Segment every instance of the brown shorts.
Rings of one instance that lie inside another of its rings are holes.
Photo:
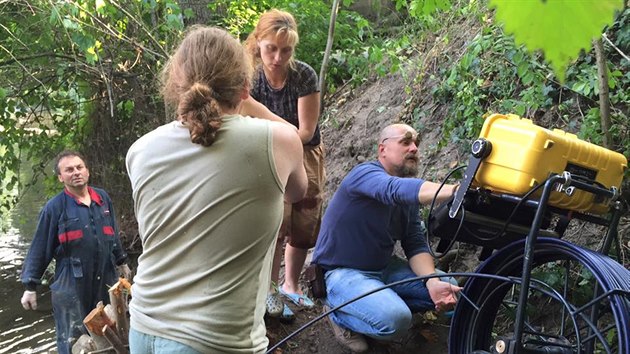
[[[315,246],[321,223],[323,203],[323,191],[325,180],[324,155],[325,156],[323,144],[316,146],[304,146],[304,154],[303,159],[308,181],[306,196],[299,202],[291,204],[285,202],[283,222],[280,231],[280,237],[286,237],[289,244],[296,248],[308,249]]]

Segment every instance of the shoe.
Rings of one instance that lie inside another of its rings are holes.
[[[289,293],[285,292],[280,285],[279,290],[280,294],[281,294],[287,298],[295,304],[295,305],[309,309],[313,308],[314,306],[314,302],[304,294],[301,295],[296,293]]]
[[[282,315],[285,307],[286,307],[279,297],[278,293],[273,293],[267,294],[266,303],[266,313],[268,316],[276,318]]]
[[[279,318],[280,322],[287,324],[292,323],[295,319],[295,315],[291,309],[285,304],[283,304],[283,310],[281,315]]]
[[[339,343],[351,350],[355,353],[361,353],[367,351],[369,347],[363,335],[354,332],[348,329],[343,328],[335,323],[329,315],[326,317]],[[330,307],[324,304],[323,308],[325,313],[326,312],[330,311]]]

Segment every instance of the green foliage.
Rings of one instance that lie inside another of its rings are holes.
[[[433,91],[434,98],[450,107],[449,114],[444,124],[441,147],[450,142],[466,142],[475,138],[479,131],[485,115],[494,112],[515,114],[532,119],[538,124],[548,128],[559,128],[577,134],[584,139],[600,145],[602,136],[599,107],[599,85],[594,53],[584,53],[566,71],[565,83],[555,82],[553,70],[542,60],[541,54],[528,51],[524,46],[519,46],[497,26],[491,24],[483,28],[482,33],[469,42],[465,51],[451,67],[443,67],[435,78],[442,77],[441,83]],[[612,128],[615,149],[630,157],[630,125],[627,114],[630,103],[630,63],[609,46],[607,51]],[[622,24],[629,22],[630,11],[625,11],[607,32],[612,42],[624,45],[624,38],[630,38],[630,29]],[[479,21],[488,22],[482,15]],[[471,8],[469,13],[474,14],[475,9]]]
[[[419,19],[431,14],[437,10],[448,10],[451,6],[451,2],[448,0],[396,0],[396,8],[399,12],[403,8],[407,8],[409,15]]]
[[[128,147],[136,138],[163,121],[163,107],[156,83],[159,71],[194,13],[175,0],[120,2],[116,0],[75,0],[60,2],[37,0],[0,2],[4,25],[0,29],[0,126],[4,129],[0,135],[0,177],[7,188],[21,185],[20,180],[11,176],[8,171],[19,171],[21,159],[31,160],[36,166],[45,165],[61,148],[75,148],[85,151],[97,170],[91,175],[106,182],[100,184],[109,187],[116,180],[121,199],[128,197],[123,158]],[[600,34],[621,0],[584,2],[590,8],[588,21],[571,3],[548,1],[518,2],[522,7],[517,16],[507,2],[497,0],[497,19],[505,21],[506,31],[514,31],[517,42],[535,35],[543,37],[540,47],[555,71],[577,57],[567,70],[564,85],[555,81],[552,69],[543,62],[540,54],[526,50],[491,22],[486,8],[479,1],[419,0],[397,0],[398,21],[386,25],[368,20],[348,9],[350,1],[344,1],[337,19],[335,38],[327,76],[330,93],[347,82],[355,84],[408,67],[416,53],[427,51],[427,41],[445,46],[456,36],[442,35],[461,18],[475,18],[483,29],[457,56],[440,58],[439,70],[431,79],[440,82],[431,93],[439,104],[448,105],[450,113],[445,123],[442,144],[470,140],[478,133],[484,115],[490,112],[513,113],[534,119],[545,118],[544,126],[560,125],[597,144],[602,134],[599,122],[598,87],[594,60],[591,53],[569,54],[572,47],[588,47],[592,37]],[[244,41],[262,11],[276,7],[294,13],[298,22],[301,39],[296,56],[319,70],[328,33],[330,3],[317,0],[250,0],[238,1],[218,0],[210,3],[211,23],[225,27]],[[630,63],[607,45],[611,111],[616,149],[630,155],[630,132],[627,114],[630,100]],[[626,10],[607,31],[608,38],[623,52],[630,53],[630,10]],[[548,37],[562,31],[540,32],[552,25],[585,27],[573,31],[571,35],[597,32],[585,40]],[[539,7],[550,7],[542,16],[524,16],[526,12]],[[563,19],[557,19],[556,2],[571,8],[561,10]],[[525,20],[542,21],[539,26],[524,26]],[[0,198],[1,205],[10,206],[12,198]],[[547,49],[550,43],[558,48]]]
[[[338,14],[335,29],[335,34],[327,76],[327,81],[330,87],[329,92],[334,92],[337,85],[347,82],[359,83],[367,79],[372,73],[381,76],[398,71],[414,52],[409,37],[406,33],[385,38],[377,32],[371,23],[360,15],[341,6]],[[300,42],[296,49],[296,57],[312,66],[319,73],[327,40],[331,7],[328,3],[317,0],[292,1],[288,0],[252,0],[236,2],[225,0],[218,0],[209,5],[213,11],[225,11],[225,16],[216,19],[215,25],[222,26],[243,40],[253,29],[261,13],[272,8],[277,8],[290,12],[297,19]],[[348,6],[350,1],[344,1],[344,6]]]
[[[0,129],[4,129],[0,141],[0,148],[4,151],[0,164],[0,179],[9,186],[17,185],[21,191],[23,182],[11,173],[19,174],[20,162],[30,161],[41,171],[34,176],[34,181],[47,174],[43,167],[56,153],[65,148],[81,149],[97,165],[109,160],[119,161],[118,156],[123,156],[128,146],[146,127],[140,127],[137,122],[138,104],[145,109],[156,103],[161,106],[155,85],[158,70],[164,62],[172,45],[183,29],[182,14],[176,1],[139,1],[119,3],[115,0],[78,0],[59,2],[37,0],[0,2],[0,10],[3,14],[3,25],[0,29],[0,39],[3,49],[0,53]],[[120,182],[108,178],[108,174],[93,173],[93,182],[102,185],[101,178],[111,184]],[[8,209],[14,200],[10,198],[2,198],[2,206]],[[110,171],[124,170],[124,165],[117,162]],[[51,185],[51,193],[59,188]]]
[[[612,24],[615,12],[624,9],[624,0],[594,0],[577,2],[569,0],[544,1],[544,0],[529,1],[491,0],[492,6],[496,7],[496,17],[504,26],[507,33],[513,33],[517,43],[523,44],[531,51],[542,49],[547,60],[551,65],[559,79],[563,82],[565,69],[579,54],[582,49],[590,50],[592,40],[600,36],[605,26]]]
[[[593,274],[589,270],[578,264],[572,264],[567,270],[567,265],[559,261],[554,263],[548,263],[536,268],[532,271],[532,278],[541,281],[562,294],[564,290],[566,280],[569,284],[567,296],[571,298],[573,304],[585,304],[593,298],[595,285],[596,281]],[[535,295],[542,298],[547,296],[539,292],[534,292]]]
[[[125,199],[128,186],[124,172],[124,155],[129,145],[138,137],[161,121],[162,104],[156,83],[159,71],[181,35],[185,21],[194,15],[190,9],[182,9],[176,0],[155,1],[147,0],[122,3],[116,0],[76,0],[61,2],[38,0],[23,0],[0,4],[5,20],[0,32],[4,50],[0,54],[3,81],[0,85],[0,124],[4,129],[0,142],[5,151],[0,163],[1,176],[6,183],[20,184],[19,180],[8,177],[8,171],[19,171],[20,160],[29,160],[38,166],[64,148],[81,149],[96,169],[92,171],[93,182],[115,190]],[[335,86],[348,81],[360,82],[372,74],[383,75],[398,70],[414,51],[408,35],[404,31],[397,37],[383,39],[365,18],[342,7],[338,17],[332,57],[327,77],[333,93]],[[319,1],[258,0],[237,2],[217,1],[210,4],[215,15],[213,24],[223,25],[244,40],[262,11],[274,7],[286,9],[295,15],[300,26],[301,40],[296,56],[319,70],[327,35],[330,12],[329,4]],[[58,188],[51,182],[51,193]],[[351,1],[343,1],[345,8]]]
[[[574,94],[567,100],[558,104],[564,120],[574,129],[580,138],[601,145],[603,133],[601,127],[599,102],[599,85],[594,53],[583,53],[575,63],[567,69],[566,85]],[[630,158],[630,120],[628,116],[628,109],[630,105],[630,62],[625,59],[616,51],[611,48],[607,55],[608,59],[607,63],[611,126],[611,131],[613,138],[613,145],[615,149]],[[630,22],[630,10],[626,10],[608,31],[608,35],[619,48],[626,50],[630,49],[630,43],[625,40],[630,37],[630,27],[624,25]],[[570,115],[572,106],[577,108],[577,112]]]
[[[549,108],[551,101],[548,96],[552,89],[545,77],[539,72],[546,69],[522,47],[517,47],[511,38],[502,34],[501,30],[495,26],[490,26],[472,40],[458,62],[444,73],[445,79],[433,92],[435,98],[440,102],[451,105],[450,113],[443,126],[444,133],[441,145],[451,142],[468,141],[474,139],[480,130],[483,123],[483,117],[489,112],[507,112],[529,117],[539,109]]]
[[[0,182],[0,187],[5,192],[0,194],[0,232],[4,232],[9,225],[7,225],[7,218],[3,216],[7,216],[11,206],[16,202],[17,194],[17,177],[15,173],[11,172],[7,172],[4,178]],[[4,148],[0,146],[0,158],[3,158],[6,152]]]

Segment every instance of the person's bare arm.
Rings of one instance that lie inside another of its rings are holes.
[[[260,118],[278,122],[284,123],[290,126],[295,127],[294,126],[279,116],[270,111],[267,107],[250,96],[244,100],[243,100],[238,113],[245,116],[249,116],[255,118]]]
[[[448,282],[443,281],[438,277],[428,279],[425,283],[431,298],[435,305],[436,310],[439,312],[452,308],[457,301],[456,294],[463,289]],[[429,253],[419,253],[409,259],[409,264],[413,272],[419,276],[428,275],[435,273],[435,268],[433,258]]]
[[[429,253],[419,253],[409,259],[409,265],[413,272],[419,276],[432,274],[435,273],[435,267],[434,263],[433,258]]]
[[[440,184],[432,182],[426,181],[421,185],[418,195],[418,199],[421,204],[424,205],[430,204],[434,197],[440,185]],[[455,193],[459,185],[445,184],[440,191],[435,201],[439,204],[447,200],[452,197]]]
[[[308,143],[313,138],[319,117],[320,109],[320,92],[315,92],[313,93],[298,99],[298,118],[299,124],[298,133],[303,144]]]
[[[303,162],[303,146],[295,130],[291,129],[283,124],[272,124],[273,134],[273,141],[274,159],[278,176],[285,185],[285,201],[293,203],[300,201],[304,196],[307,188],[307,177]]]

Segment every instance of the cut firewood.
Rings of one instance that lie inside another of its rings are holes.
[[[104,312],[108,319],[109,318],[115,325],[117,321],[116,309],[111,305],[113,304],[107,304],[104,308]]]
[[[107,339],[100,334],[95,333],[89,330],[88,331],[88,332],[92,340],[96,346],[96,349],[99,350],[110,348],[111,346]],[[89,352],[82,352],[85,353],[91,353]]]
[[[109,290],[111,292],[122,292],[131,293],[131,285],[129,281],[125,278],[120,277],[118,282],[111,286]]]
[[[115,329],[115,324],[113,320],[107,315],[105,311],[105,307],[102,302],[99,302],[95,308],[86,316],[83,322],[96,345],[97,345],[97,349],[104,349],[110,346],[109,342],[103,337],[103,329],[105,326],[114,327]]]
[[[104,309],[105,307],[102,302],[99,302],[95,308],[86,316],[83,322],[89,331],[96,333],[102,336],[103,327],[105,326],[114,327],[115,325],[114,321],[107,315]]]
[[[126,278],[120,278],[118,282],[113,285],[109,290],[110,303],[115,313],[116,328],[118,334],[123,342],[128,342],[129,323],[127,315],[128,305],[128,295],[131,290],[131,285]]]
[[[73,344],[72,349],[72,354],[77,354],[88,353],[97,350],[96,344],[90,335],[84,334]]]
[[[129,354],[127,349],[121,340],[121,339],[113,329],[107,325],[105,325],[102,330],[102,334],[107,340],[111,345],[116,353],[117,354]]]
[[[87,352],[84,354],[108,354],[115,353],[115,352],[114,348],[110,346],[110,347],[104,349],[96,350],[91,352]],[[128,348],[128,345],[125,345],[125,348]]]
[[[77,348],[78,352],[72,354],[83,353],[128,353],[128,344],[129,321],[127,316],[128,304],[128,298],[131,291],[131,285],[128,280],[124,278],[120,278],[118,282],[109,288],[110,303],[105,307],[101,301],[86,317],[83,322],[90,335],[83,339],[91,346],[87,349]]]

